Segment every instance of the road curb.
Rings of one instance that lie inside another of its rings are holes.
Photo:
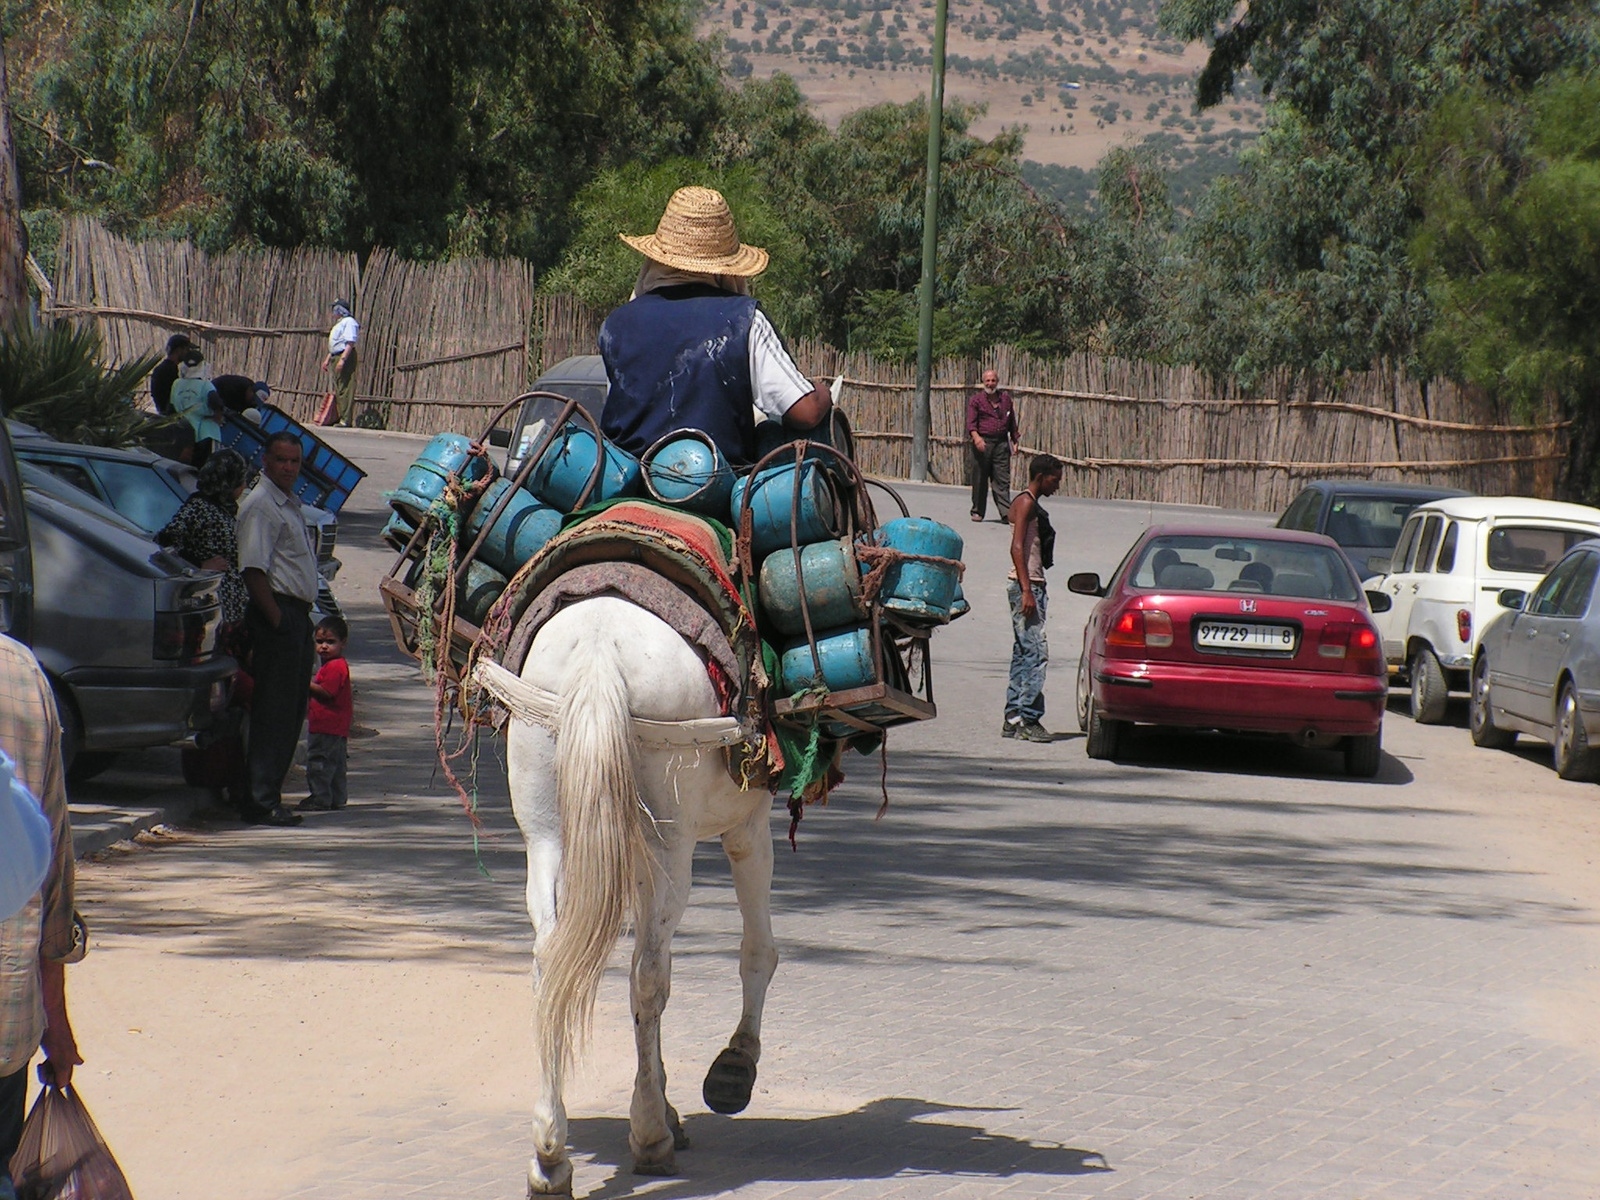
[[[75,855],[81,859],[99,853],[119,843],[132,839],[139,833],[161,824],[180,824],[188,820],[203,801],[203,797],[175,795],[157,805],[122,807],[89,803],[71,803],[70,813]]]

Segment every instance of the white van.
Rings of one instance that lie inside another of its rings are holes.
[[[1503,588],[1531,589],[1574,544],[1600,535],[1600,509],[1574,504],[1517,497],[1458,497],[1422,504],[1411,512],[1391,557],[1389,570],[1364,585],[1392,597],[1392,608],[1374,615],[1391,671],[1410,684],[1412,716],[1421,723],[1442,721],[1450,690],[1466,691],[1480,632],[1500,611],[1496,597]]]

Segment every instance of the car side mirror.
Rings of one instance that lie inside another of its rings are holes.
[[[511,429],[497,426],[489,432],[489,443],[492,447],[503,448],[510,445],[511,435]]]
[[[1497,596],[1497,601],[1500,606],[1515,611],[1522,611],[1526,602],[1527,594],[1524,589],[1507,588],[1500,591]]]
[[[1388,593],[1374,590],[1366,590],[1365,594],[1370,610],[1375,614],[1389,611],[1392,607],[1392,598]]]
[[[1069,591],[1079,594],[1101,597],[1105,596],[1105,589],[1096,573],[1090,572],[1080,572],[1069,576],[1067,583]]]
[[[1372,555],[1367,558],[1366,563],[1367,570],[1374,574],[1388,574],[1391,569],[1391,556],[1383,555]]]

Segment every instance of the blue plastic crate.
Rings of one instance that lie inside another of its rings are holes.
[[[337,513],[366,473],[314,434],[309,429],[281,410],[269,405],[260,408],[261,420],[259,425],[231,412],[223,424],[222,443],[238,452],[257,467],[261,467],[267,438],[280,431],[292,433],[301,441],[303,455],[301,472],[295,492],[306,503]]]

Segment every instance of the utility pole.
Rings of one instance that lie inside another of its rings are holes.
[[[936,0],[929,124],[923,247],[920,294],[917,385],[914,399],[911,480],[922,482],[928,478],[930,456],[932,347],[938,230],[938,204],[941,168],[947,0]]]

